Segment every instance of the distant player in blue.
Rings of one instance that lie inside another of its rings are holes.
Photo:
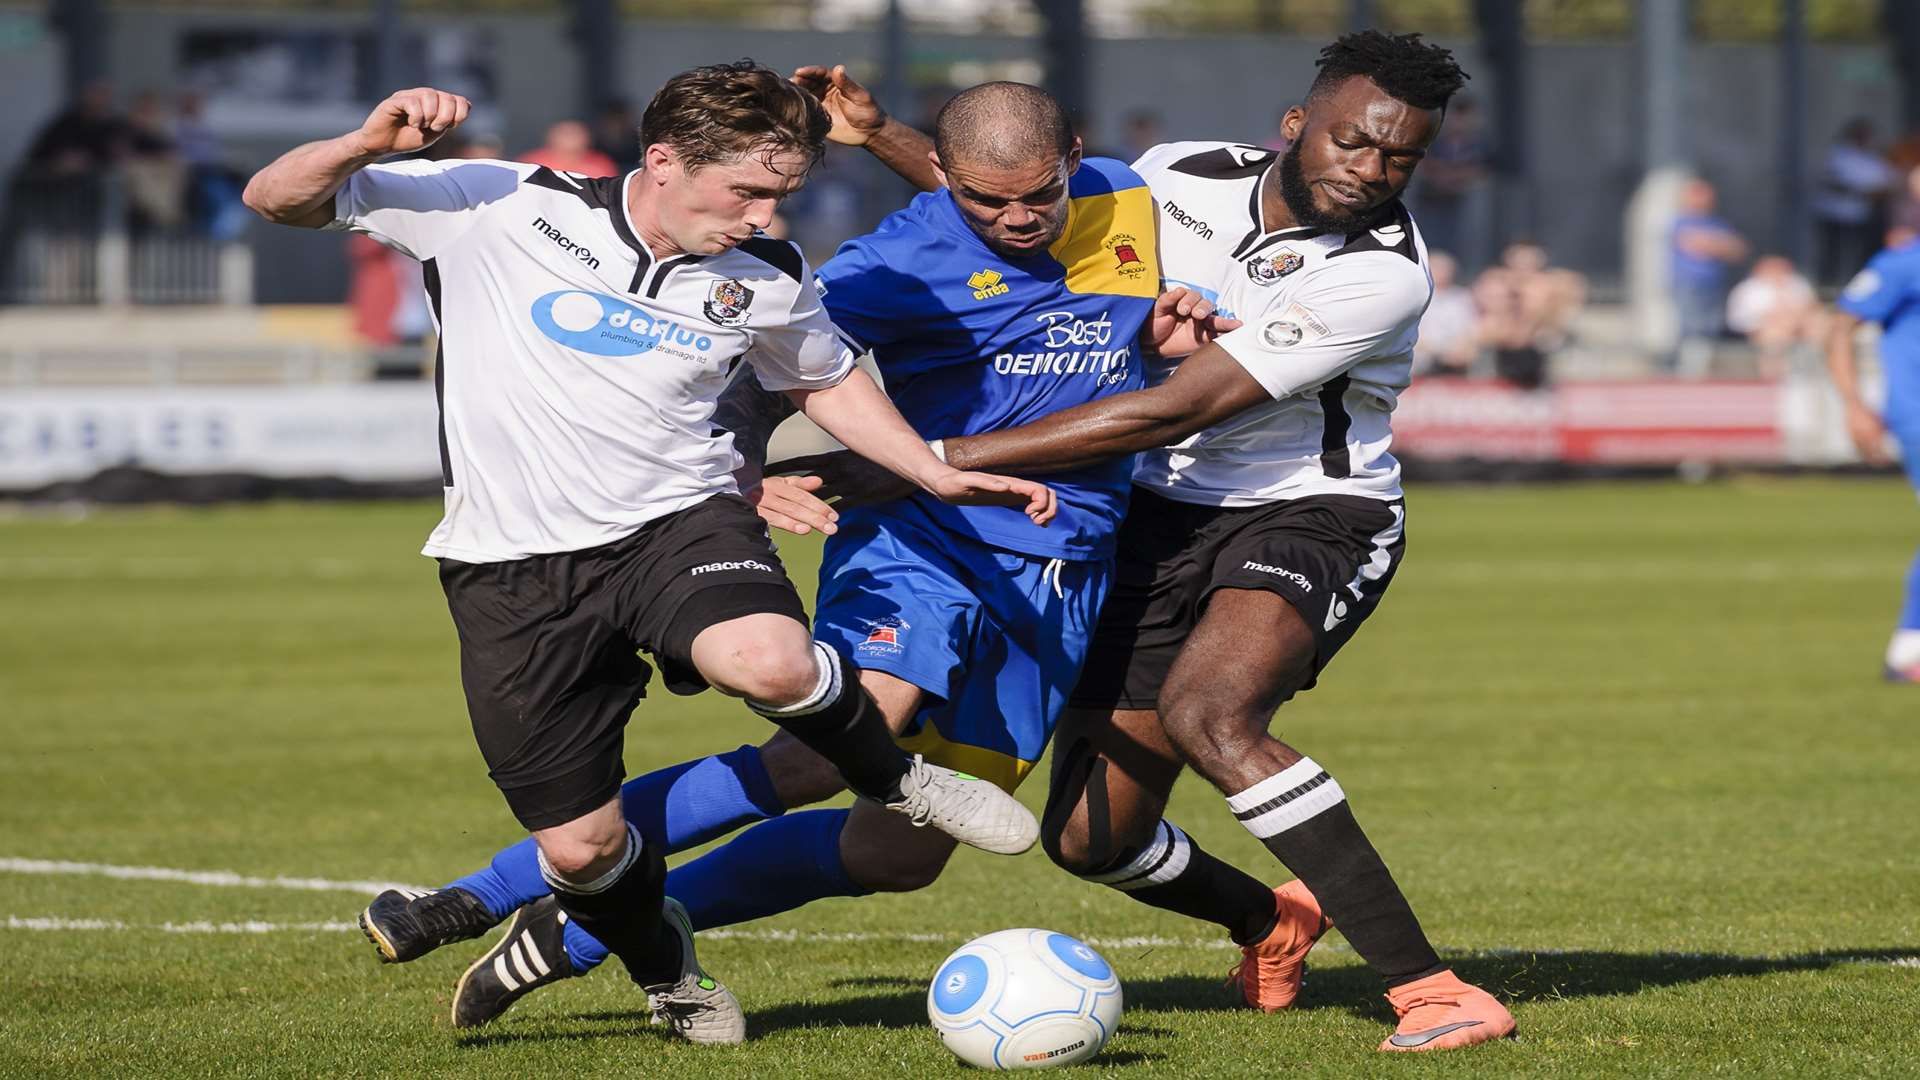
[[[1920,238],[1910,229],[1897,229],[1888,235],[1888,247],[1876,255],[1845,287],[1837,303],[1838,312],[1828,344],[1828,364],[1845,405],[1848,430],[1862,457],[1871,462],[1886,462],[1888,434],[1898,443],[1907,474],[1920,493]],[[1920,553],[1916,555],[1907,580],[1905,602],[1885,656],[1885,677],[1891,681],[1920,685]],[[1877,415],[1861,396],[1853,345],[1854,335],[1864,321],[1882,326],[1879,354],[1887,385],[1884,409]]]
[[[826,308],[857,351],[872,350],[892,398],[918,432],[946,435],[994,431],[1144,385],[1140,339],[1151,324],[1163,339],[1178,320],[1156,306],[1160,278],[1153,197],[1133,170],[1112,159],[1085,159],[1058,102],[1033,86],[996,82],[961,92],[939,114],[935,158],[943,183],[844,248],[817,272]],[[1132,461],[1125,457],[1050,477],[1060,512],[1047,529],[1003,508],[950,508],[916,497],[845,512],[829,530],[816,609],[816,636],[852,658],[905,749],[1013,790],[1039,760],[1075,685],[1112,572],[1115,531],[1127,508]],[[946,836],[869,807],[784,813],[839,792],[843,783],[827,764],[790,739],[776,740],[641,776],[622,789],[628,815],[671,852],[770,817],[721,848],[670,872],[666,891],[685,905],[695,930],[764,917],[823,897],[918,889],[938,877],[954,846]],[[382,932],[402,961],[483,932],[517,910],[514,927],[464,975],[453,1002],[456,1027],[489,1021],[533,988],[595,967],[606,950],[555,912],[528,845],[517,845],[449,887],[383,905]],[[746,459],[758,459],[770,424],[717,415]],[[768,494],[791,480],[763,485],[761,514],[780,523]]]

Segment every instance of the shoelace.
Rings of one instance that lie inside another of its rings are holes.
[[[411,906],[415,909],[411,913],[419,925],[432,937],[444,939],[450,934],[464,934],[467,929],[462,918],[460,899],[444,892],[436,892],[418,899]]]
[[[1242,974],[1247,965],[1254,962],[1251,958],[1243,953],[1242,959],[1229,972],[1223,986],[1230,988],[1244,988]]]
[[[1431,1005],[1447,1007],[1458,1007],[1459,1003],[1457,995],[1441,993],[1416,996],[1403,1005],[1399,1003],[1390,1001],[1398,1017],[1404,1017],[1416,1009]]]
[[[653,1023],[670,1025],[677,1030],[684,1032],[692,1028],[699,1013],[710,1008],[707,1002],[681,999],[675,996],[676,987],[662,992],[648,994],[648,1001]]]
[[[912,791],[906,795],[901,811],[915,827],[923,827],[931,823],[933,808],[925,793],[925,789],[936,780],[936,774],[926,765],[921,755],[915,755],[909,767]],[[970,806],[979,802],[980,796],[970,791],[962,790]]]

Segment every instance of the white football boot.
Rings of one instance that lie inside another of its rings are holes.
[[[961,842],[994,853],[1011,855],[1025,852],[1037,842],[1040,824],[1027,808],[991,782],[951,769],[926,763],[920,755],[914,755],[908,774],[902,778],[900,798],[882,805],[909,818],[915,826],[932,826]]]

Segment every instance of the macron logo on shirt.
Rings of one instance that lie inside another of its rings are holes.
[[[600,268],[600,262],[589,249],[574,242],[564,235],[563,231],[539,216],[532,223],[533,227],[544,234],[565,252],[596,271]]]

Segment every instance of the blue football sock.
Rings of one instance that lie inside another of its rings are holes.
[[[693,848],[754,822],[781,816],[785,811],[756,746],[746,745],[733,751],[657,770],[627,782],[621,789],[624,818],[637,826],[648,841],[660,842],[668,854]]]
[[[847,876],[839,855],[839,835],[849,815],[848,809],[799,812],[753,827],[725,845],[669,872],[665,892],[685,905],[694,929],[700,931],[774,915],[826,897],[867,895]],[[564,929],[565,948],[577,971],[588,971],[606,958],[606,948],[570,921]]]
[[[750,823],[781,815],[784,811],[756,746],[743,746],[733,751],[663,768],[628,781],[621,790],[624,817],[638,828],[647,842],[661,845],[665,854],[692,848]],[[458,887],[477,897],[496,918],[503,918],[521,906],[548,894],[550,890],[539,870],[536,845],[530,837],[498,853],[488,867],[452,882],[448,887]]]

